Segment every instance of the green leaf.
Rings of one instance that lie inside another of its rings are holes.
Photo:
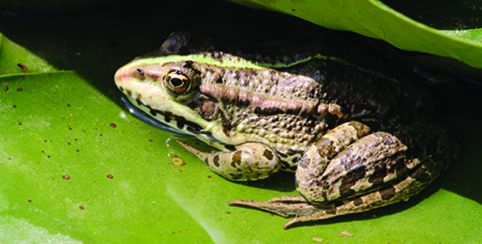
[[[434,194],[428,192],[410,202],[359,215],[345,217],[285,231],[282,226],[286,219],[261,212],[227,206],[227,202],[234,199],[250,199],[263,200],[282,195],[296,195],[292,174],[280,174],[268,180],[249,184],[234,183],[215,175],[199,160],[185,152],[171,139],[172,135],[154,128],[133,117],[122,107],[94,87],[92,82],[72,71],[59,71],[4,37],[1,48],[0,65],[0,113],[2,117],[0,125],[0,243],[24,241],[39,243],[51,242],[146,243],[166,241],[174,242],[223,243],[284,242],[309,243],[319,240],[350,243],[369,242],[385,243],[428,242],[480,242],[482,212],[480,188],[476,181],[480,175],[480,164],[475,165],[473,160],[480,159],[479,140],[482,132],[478,124],[471,125],[463,121],[458,123],[463,125],[467,140],[461,157],[444,177],[443,188],[433,186]],[[182,166],[171,163],[172,156],[178,156],[186,163]],[[33,72],[25,73],[16,66],[20,61]],[[348,231],[353,237],[340,236],[341,231]]]
[[[418,51],[456,59],[476,68],[482,68],[482,28],[472,29],[462,29],[451,31],[438,30],[416,21],[396,11],[380,1],[376,0],[342,0],[338,1],[320,0],[293,1],[289,0],[231,0],[236,3],[264,8],[289,14],[328,28],[340,30],[347,30],[356,32],[366,36],[384,40],[401,49],[412,51]],[[446,15],[450,15],[452,11],[447,11]],[[421,4],[414,1],[414,4]],[[450,6],[445,6],[451,10]]]
[[[22,47],[12,42],[4,36],[0,34],[0,54],[2,59],[0,63],[0,75],[9,74],[21,73],[40,72],[47,72],[55,70],[52,66],[37,56],[26,50]]]

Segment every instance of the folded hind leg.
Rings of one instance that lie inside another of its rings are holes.
[[[286,217],[297,216],[285,226],[287,227],[295,223],[329,218],[341,215],[363,212],[397,202],[408,198],[418,193],[440,173],[440,162],[434,162],[430,156],[423,155],[422,160],[412,157],[407,148],[397,137],[385,132],[376,132],[357,140],[341,151],[334,154],[328,153],[337,156],[321,157],[324,152],[331,151],[321,147],[316,154],[311,154],[302,158],[297,173],[297,188],[304,198],[294,197],[286,197],[276,198],[266,202],[244,201],[233,201],[231,205],[250,207],[267,211]],[[327,146],[333,149],[333,143],[318,144]],[[322,160],[328,158],[328,162]]]
[[[292,219],[284,225],[285,229],[290,227],[298,223],[327,219],[337,216],[363,212],[395,203],[406,200],[422,191],[426,186],[432,182],[438,172],[432,172],[429,168],[424,165],[420,165],[415,171],[404,179],[393,185],[385,187],[375,191],[333,204],[332,206],[320,207],[316,210],[312,210],[310,214],[298,216]]]

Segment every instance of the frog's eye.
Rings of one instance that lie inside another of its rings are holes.
[[[168,90],[175,95],[180,95],[186,92],[190,89],[191,85],[190,79],[185,75],[178,71],[171,71],[166,75],[165,80],[165,85]]]

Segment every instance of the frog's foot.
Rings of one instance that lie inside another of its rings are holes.
[[[362,195],[351,198],[346,200],[329,202],[321,205],[311,203],[301,197],[282,197],[274,198],[266,202],[261,202],[245,200],[238,200],[228,203],[232,206],[239,206],[252,208],[267,211],[285,217],[294,217],[284,225],[285,229],[289,228],[298,223],[308,222],[327,219],[339,216],[363,212],[405,200],[421,191],[431,180],[430,170],[422,165],[409,176],[396,184]]]
[[[286,218],[294,216],[306,216],[315,213],[321,209],[309,203],[305,200],[302,202],[277,202],[272,199],[266,202],[262,202],[247,200],[236,200],[229,202],[229,206],[236,206],[247,207],[262,210],[273,213]]]

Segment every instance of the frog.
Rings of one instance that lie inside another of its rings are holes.
[[[281,171],[293,172],[298,196],[280,196],[266,201],[232,200],[229,205],[258,209],[291,219],[283,227],[288,228],[298,224],[368,211],[407,200],[419,194],[441,174],[455,157],[454,144],[445,127],[433,120],[427,94],[416,85],[417,80],[405,71],[394,73],[371,69],[339,57],[300,49],[277,49],[282,55],[261,53],[259,46],[254,53],[232,49],[228,46],[216,47],[211,42],[193,41],[189,34],[178,32],[169,36],[156,54],[139,57],[118,69],[114,75],[115,84],[122,93],[130,111],[163,129],[192,138],[209,146],[211,151],[202,150],[182,140],[177,141],[183,148],[197,157],[214,172],[227,180],[237,182],[263,180]]]

